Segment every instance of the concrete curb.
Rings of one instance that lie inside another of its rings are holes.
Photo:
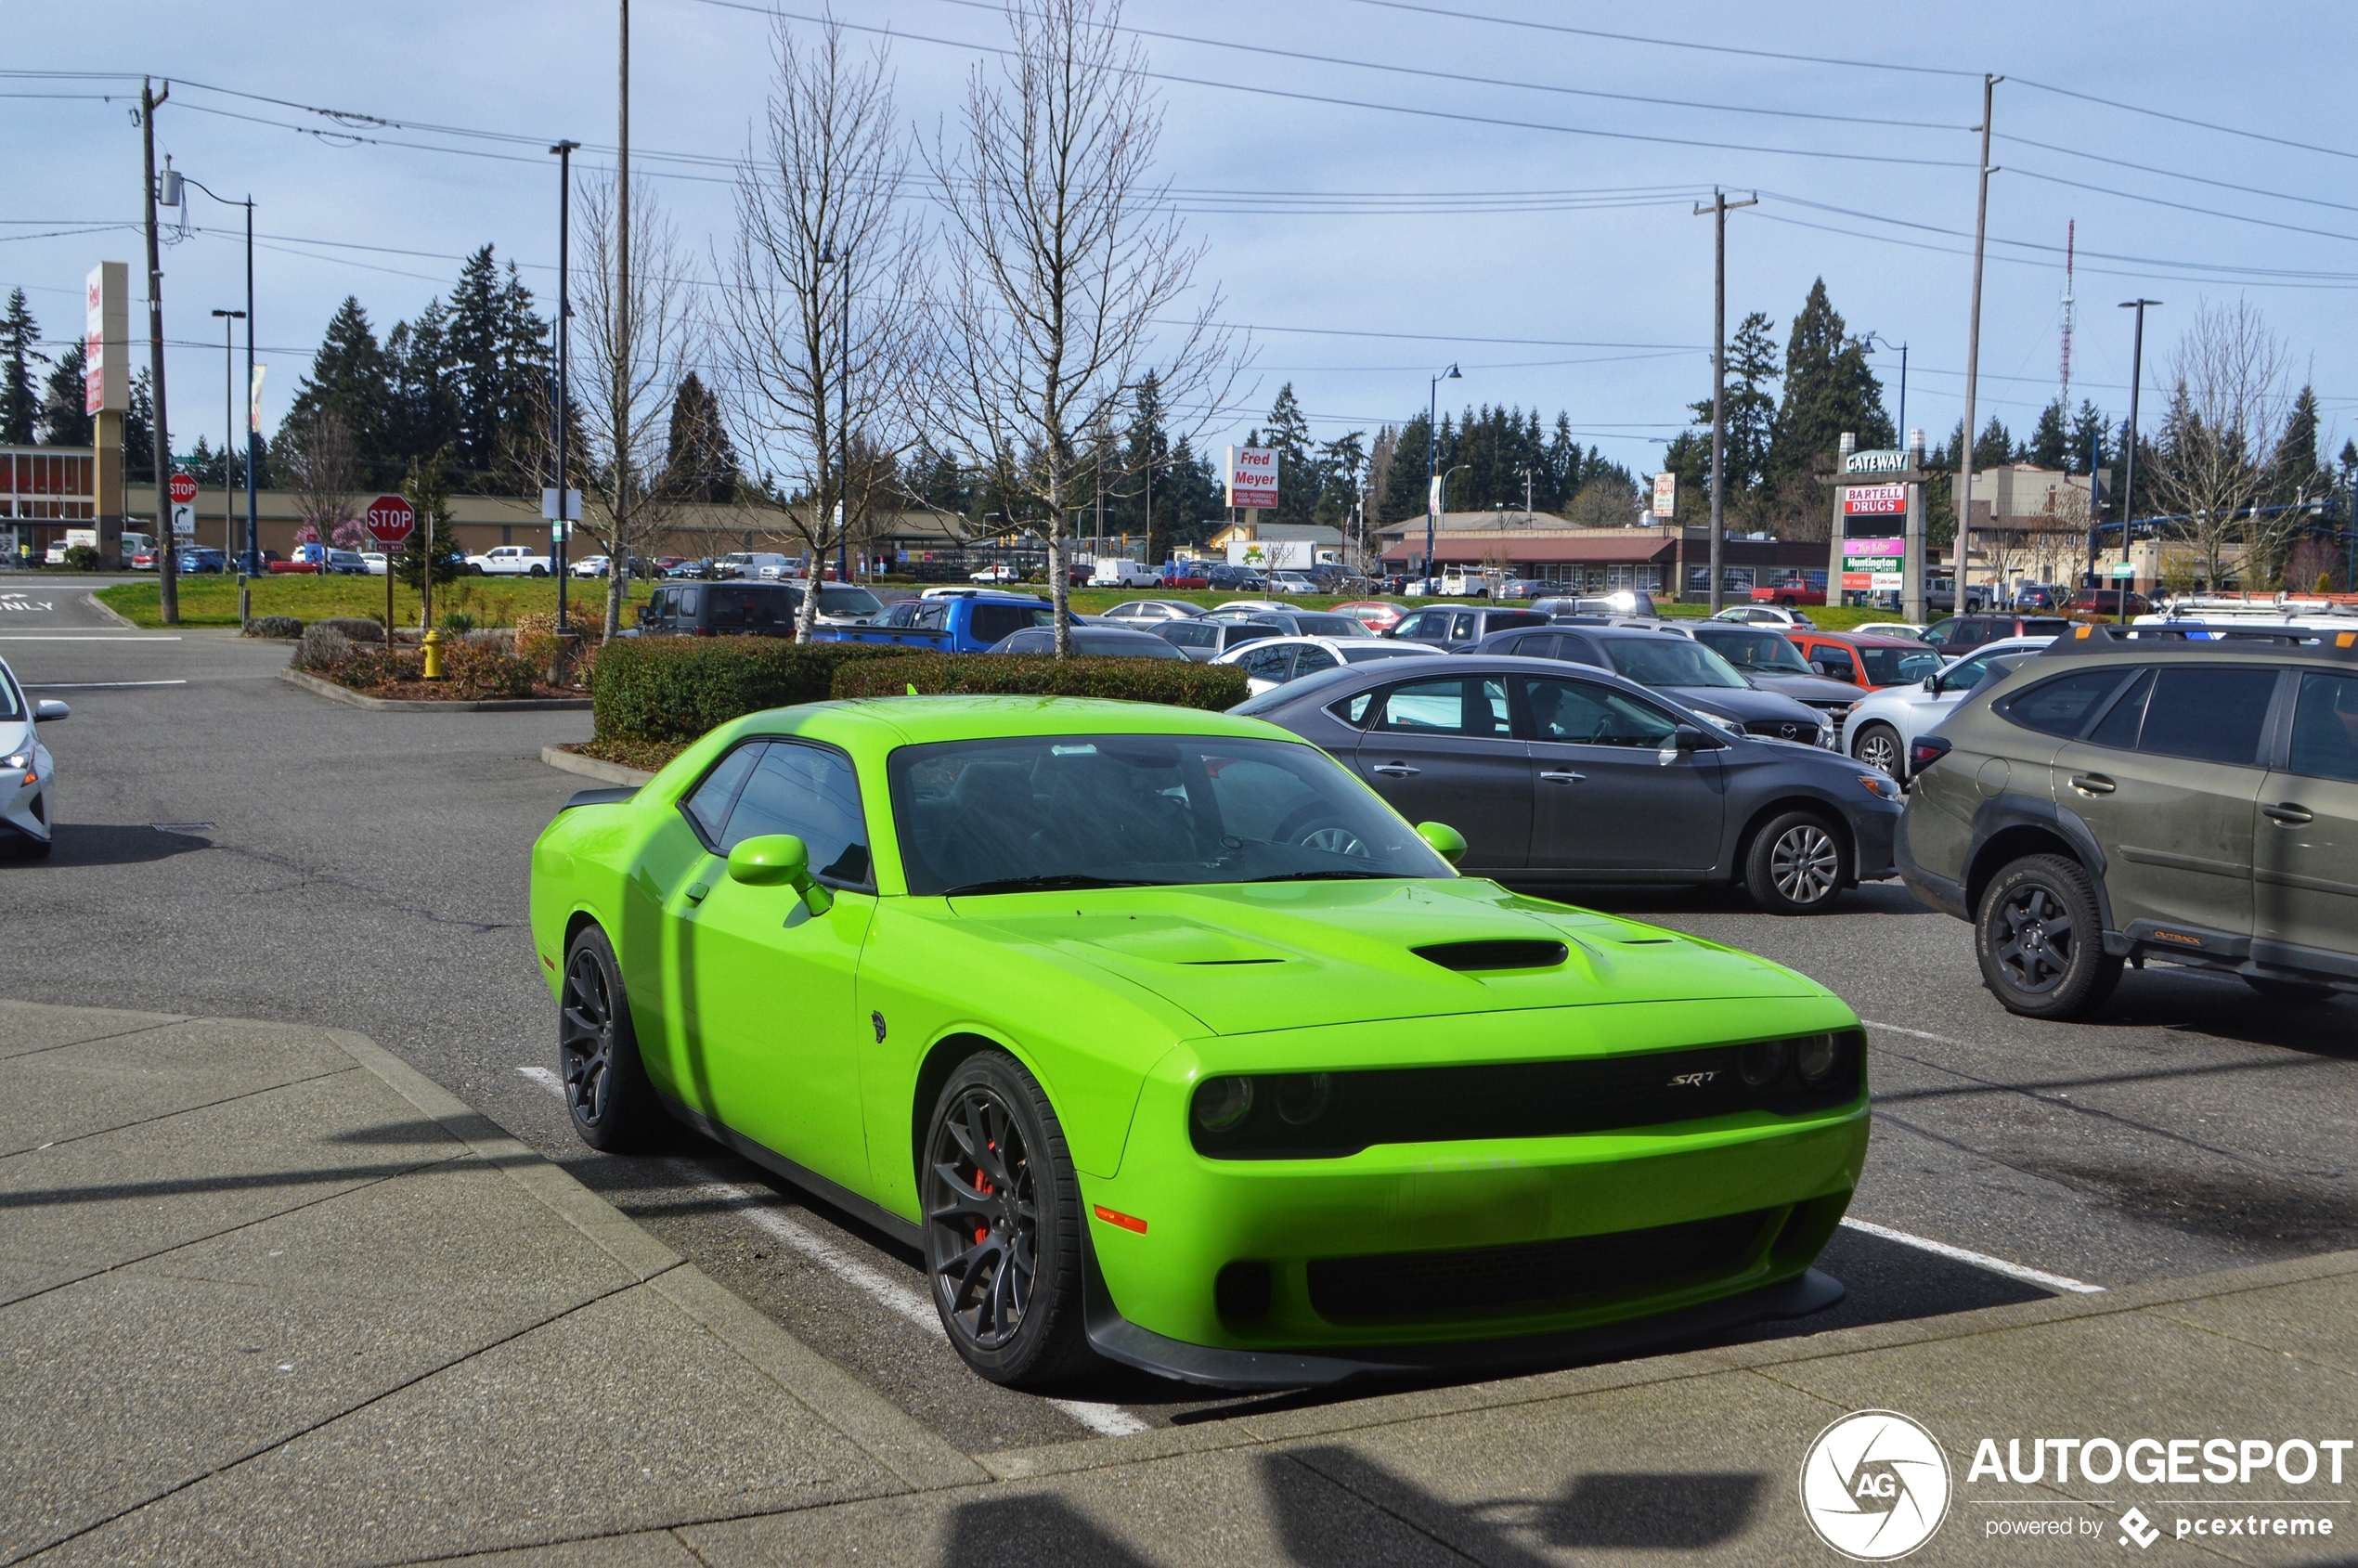
[[[540,750],[540,760],[553,768],[616,785],[642,786],[655,776],[653,772],[581,756],[556,745],[547,745]]]
[[[136,631],[145,629],[99,600],[95,590],[84,595],[85,602],[103,618],[120,628]]]
[[[499,699],[471,701],[428,701],[377,698],[356,693],[332,682],[291,667],[280,669],[279,678],[321,696],[356,707],[391,711],[475,712],[587,710],[593,705],[590,698]]]
[[[496,1169],[781,1387],[913,1489],[927,1490],[988,1482],[991,1477],[971,1458],[702,1273],[565,1172],[520,1143],[494,1122],[367,1037],[351,1030],[321,1030],[334,1044],[456,1138],[486,1165]]]

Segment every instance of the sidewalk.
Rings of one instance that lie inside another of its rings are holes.
[[[1981,1438],[2261,1439],[2358,1438],[2358,1254],[2341,1254],[2115,1292],[1465,1386],[1311,1404],[1272,1401],[1224,1420],[1039,1449],[964,1456],[678,1258],[576,1182],[362,1037],[312,1028],[0,1004],[0,1562],[396,1563],[492,1552],[513,1568],[840,1563],[1053,1564],[1841,1562],[1805,1525],[1796,1483],[1811,1438],[1847,1410],[1894,1408],[1925,1424],[1946,1447],[1955,1501],[1916,1562],[2056,1562],[2122,1553],[2116,1520],[2133,1504],[2165,1532],[2155,1552],[2264,1562],[2358,1560],[2358,1456],[2329,1482],[2158,1485],[1967,1480]],[[2175,1520],[2226,1510],[2333,1519],[2333,1536],[2175,1540]],[[2077,1520],[2075,1538],[1993,1536],[1994,1521]]]

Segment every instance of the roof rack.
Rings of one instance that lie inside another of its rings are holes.
[[[2326,654],[2358,661],[2358,628],[2343,630],[2300,627],[2256,626],[2248,622],[2208,623],[2183,621],[2124,626],[2103,623],[2083,623],[2054,640],[2041,653],[2042,657],[2128,651],[2259,654],[2294,650],[2310,654]]]

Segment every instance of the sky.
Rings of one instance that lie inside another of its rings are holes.
[[[1729,325],[1759,309],[1783,332],[1818,277],[1853,332],[1873,332],[1887,410],[1898,414],[1898,352],[1909,344],[1906,422],[1941,440],[1963,413],[1982,73],[1997,72],[1978,406],[2023,436],[2059,386],[2066,225],[2078,224],[2071,391],[2120,418],[2129,401],[2131,297],[2149,296],[2144,408],[2150,431],[2173,343],[2200,304],[2248,297],[2313,369],[2331,455],[2358,430],[2358,121],[2342,110],[2358,46],[2358,6],[2020,3],[1885,8],[1870,29],[1854,5],[1561,4],[1512,0],[1131,0],[1121,17],[1147,53],[1165,115],[1158,171],[1205,251],[1197,284],[1250,340],[1241,408],[1203,433],[1211,447],[1239,440],[1290,381],[1321,440],[1408,418],[1451,362],[1442,404],[1535,407],[1642,474],[1710,389],[1712,223],[1692,211],[1716,187],[1760,201],[1728,219]],[[282,416],[336,304],[356,294],[381,332],[449,290],[463,255],[488,241],[546,301],[553,295],[558,178],[547,144],[580,140],[577,169],[609,162],[615,136],[616,7],[538,0],[334,6],[253,0],[239,6],[0,4],[14,41],[0,94],[0,290],[22,285],[48,339],[75,335],[83,276],[101,258],[141,264],[138,74],[174,83],[157,120],[159,154],[225,198],[256,201],[256,307],[266,426]],[[719,0],[638,0],[632,13],[632,159],[699,253],[724,244],[731,219],[727,161],[744,150],[771,74],[768,7]],[[165,249],[163,294],[175,448],[223,434],[225,369],[214,308],[244,306],[242,211],[193,193],[188,233]],[[836,14],[889,49],[902,118],[929,138],[1007,30],[990,0],[866,0]],[[819,0],[785,0],[786,26],[810,32]]]

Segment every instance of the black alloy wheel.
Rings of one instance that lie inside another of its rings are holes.
[[[989,1050],[962,1063],[938,1099],[926,1140],[924,1182],[926,1261],[935,1305],[952,1344],[971,1367],[995,1383],[1030,1387],[1069,1378],[1095,1362],[1083,1331],[1080,1282],[1082,1236],[1078,1187],[1055,1114],[1029,1071],[1005,1053]]]
[[[1862,728],[1853,748],[1854,758],[1896,779],[1903,778],[1904,759],[1898,735],[1892,726],[1878,721],[1870,723]]]
[[[2082,1016],[2105,1001],[2118,981],[2122,960],[2105,952],[2101,918],[2088,873],[2075,862],[2061,856],[2042,855],[2017,860],[2002,869],[1985,892],[1975,923],[1976,953],[1987,985],[2006,1008],[2021,1015],[2059,1020]]]
[[[605,1152],[621,1152],[645,1146],[660,1123],[661,1113],[641,1065],[624,987],[610,943],[598,927],[588,927],[575,940],[567,954],[559,1009],[559,1066],[568,1109],[577,1134],[590,1146]]]
[[[1848,879],[1847,852],[1839,833],[1827,820],[1810,811],[1784,812],[1763,826],[1754,837],[1745,859],[1745,889],[1768,913],[1791,915],[1820,914],[1830,910]]]

